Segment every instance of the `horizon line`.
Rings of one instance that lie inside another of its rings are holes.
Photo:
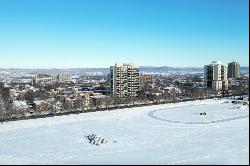
[[[47,68],[24,68],[14,67],[11,67],[7,68],[0,68],[0,70],[14,70],[18,69],[25,70],[43,70],[48,69],[46,70],[57,69],[107,69],[110,67],[70,67],[62,68],[64,67],[59,68],[61,67]],[[162,67],[178,68],[203,68],[203,66],[187,66],[181,67],[165,66],[149,66],[147,65],[143,66],[144,65],[138,67],[155,67],[153,68]],[[249,66],[239,66],[242,67],[248,67],[249,69]]]

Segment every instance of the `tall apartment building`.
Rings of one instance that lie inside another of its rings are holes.
[[[234,62],[228,63],[228,78],[240,78],[240,64],[236,62],[232,61]]]
[[[227,66],[223,65],[221,62],[217,61],[212,61],[209,65],[205,65],[204,68],[204,78],[206,85],[207,88],[217,91],[226,90],[228,89],[227,71]]]
[[[59,82],[63,82],[68,80],[68,74],[64,73],[59,73],[57,77],[58,81]]]
[[[115,64],[115,66],[110,66],[110,79],[111,90],[110,88],[111,93],[120,99],[125,99],[128,97],[138,97],[139,93],[139,67],[134,64]]]
[[[52,84],[52,76],[47,74],[38,74],[34,76],[33,79],[33,84],[47,85]]]

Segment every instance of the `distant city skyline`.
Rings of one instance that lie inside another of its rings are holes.
[[[249,67],[249,0],[35,0],[0,0],[0,68],[34,68],[38,69],[53,68],[106,68],[117,63],[132,63],[142,66],[151,66],[190,67],[201,67],[215,60],[221,61],[224,65],[233,61],[239,62],[241,67]]]

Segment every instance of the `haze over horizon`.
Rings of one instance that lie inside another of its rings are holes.
[[[7,68],[1,68],[0,66],[0,70],[54,70],[52,69],[59,70],[76,69],[107,69],[111,66],[112,66],[111,64],[110,66],[104,67],[80,67],[64,68],[55,68],[57,67],[51,68],[15,68],[11,67]],[[180,67],[164,66],[138,66],[141,68],[160,68],[164,67],[173,68],[179,69],[183,68],[187,68],[192,69],[190,68],[198,69],[202,69],[205,67],[203,66],[192,66]],[[240,68],[249,68],[249,66],[240,66]]]
[[[0,68],[39,69],[50,69],[55,68],[59,69],[74,68],[106,68],[117,63],[134,63],[140,66],[154,66],[159,67],[163,66],[176,67],[202,67],[212,61],[217,60],[225,64],[234,60],[239,63],[243,67],[249,67],[249,0],[148,0],[51,0],[0,0]]]

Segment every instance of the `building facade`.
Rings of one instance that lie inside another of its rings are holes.
[[[204,68],[204,78],[205,84],[208,89],[211,89],[216,91],[227,90],[228,88],[227,71],[227,66],[223,65],[221,62],[217,61],[214,61],[209,64],[210,65],[205,65]]]
[[[237,78],[235,79],[240,78],[240,64],[239,63],[232,61],[234,62],[228,63],[228,78]]]
[[[148,83],[152,83],[153,81],[152,75],[140,75],[140,85],[143,85],[148,82]]]
[[[45,85],[49,85],[52,84],[52,76],[47,74],[38,74],[34,76],[33,79],[33,84]]]
[[[64,73],[59,73],[57,77],[59,83],[60,82],[64,82],[68,80],[68,74]]]
[[[46,101],[42,100],[36,100],[38,101],[33,101],[33,106],[35,111],[43,111],[47,109],[49,105],[48,104]]]
[[[111,95],[112,94],[120,99],[125,99],[128,97],[138,97],[139,93],[139,83],[140,85],[139,76],[139,68],[137,65],[133,64],[115,64],[115,66],[110,66],[110,72],[109,77],[111,90],[110,88]]]

